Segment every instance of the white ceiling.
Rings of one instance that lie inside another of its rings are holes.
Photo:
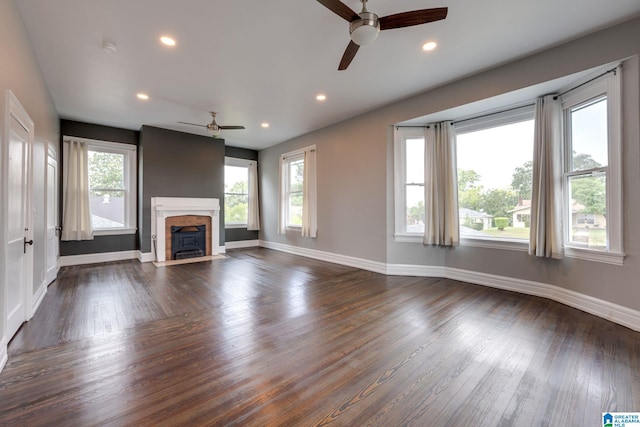
[[[457,79],[640,15],[640,0],[474,0],[369,0],[367,8],[381,16],[411,10],[445,6],[450,9],[446,20],[423,25],[381,32],[374,44],[362,47],[346,72],[336,69],[349,40],[348,23],[314,0],[15,0],[24,20],[45,79],[61,118],[138,130],[143,124],[205,135],[206,129],[176,123],[180,121],[206,124],[211,120],[208,111],[217,111],[219,125],[246,125],[246,130],[224,131],[222,135],[231,146],[261,149],[329,125]],[[161,46],[159,36],[167,34],[178,40],[175,48]],[[430,53],[421,52],[421,45],[428,40],[437,40],[438,48]],[[104,40],[117,45],[117,53],[108,54],[101,49]],[[360,12],[359,0],[344,0],[355,12]],[[151,98],[145,102],[136,99],[136,92],[147,92]],[[321,104],[314,99],[317,93],[325,93],[328,99]],[[262,121],[271,123],[268,129],[261,128]]]

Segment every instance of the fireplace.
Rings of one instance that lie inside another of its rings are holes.
[[[151,202],[152,213],[151,217],[152,221],[151,233],[152,245],[155,261],[160,262],[174,259],[175,254],[172,253],[172,232],[171,227],[188,227],[183,231],[193,231],[193,227],[205,225],[205,244],[204,255],[218,255],[221,250],[219,246],[220,233],[219,218],[220,207],[218,199],[210,198],[186,198],[164,197],[152,197]],[[194,251],[190,256],[196,256]],[[195,250],[191,247],[188,251]],[[198,247],[199,250],[204,250]]]

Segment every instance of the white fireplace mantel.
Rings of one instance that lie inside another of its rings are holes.
[[[211,217],[211,241],[212,255],[216,255],[220,253],[219,239],[220,240],[219,220],[220,206],[219,199],[215,198],[192,198],[170,197],[151,197],[151,242],[153,254],[156,261],[161,262],[166,261],[165,249],[166,239],[166,218],[175,216],[190,215],[208,216]]]

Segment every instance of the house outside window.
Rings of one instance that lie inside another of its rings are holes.
[[[564,234],[565,246],[571,255],[579,255],[585,251],[596,252],[608,252],[622,255],[622,176],[620,102],[620,68],[587,85],[578,88],[562,96],[562,102],[564,126],[564,170],[563,185],[565,220]]]
[[[474,119],[458,121],[456,127],[460,237],[464,239],[516,241],[527,242],[529,238],[534,128],[534,110],[530,105],[508,111]]]
[[[88,145],[88,163],[89,193],[92,225],[95,235],[116,234],[130,234],[135,233],[136,227],[136,156],[137,148],[133,145],[89,140]]]
[[[248,222],[249,200],[249,160],[225,157],[225,177],[224,208],[225,228],[246,228]]]

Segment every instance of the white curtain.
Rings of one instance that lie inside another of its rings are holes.
[[[306,149],[304,153],[304,170],[303,193],[302,220],[302,225],[301,236],[315,238],[317,233],[316,180],[316,153],[315,149]]]
[[[86,142],[73,139],[64,140],[65,158],[64,162],[63,203],[63,214],[61,240],[65,241],[76,240],[93,240],[93,232],[90,205],[88,165],[88,147]]]
[[[248,213],[247,230],[260,230],[259,207],[258,177],[257,168],[257,162],[253,161],[249,163],[248,190]]]
[[[560,101],[554,99],[554,95],[548,95],[537,99],[535,113],[534,149],[533,168],[533,183],[532,192],[529,253],[540,257],[555,258],[559,259],[563,257],[562,218],[562,150],[562,113]]]
[[[425,231],[423,243],[427,245],[450,246],[457,246],[459,242],[459,223],[457,181],[456,150],[455,132],[451,122],[441,122],[429,126],[425,131]]]

